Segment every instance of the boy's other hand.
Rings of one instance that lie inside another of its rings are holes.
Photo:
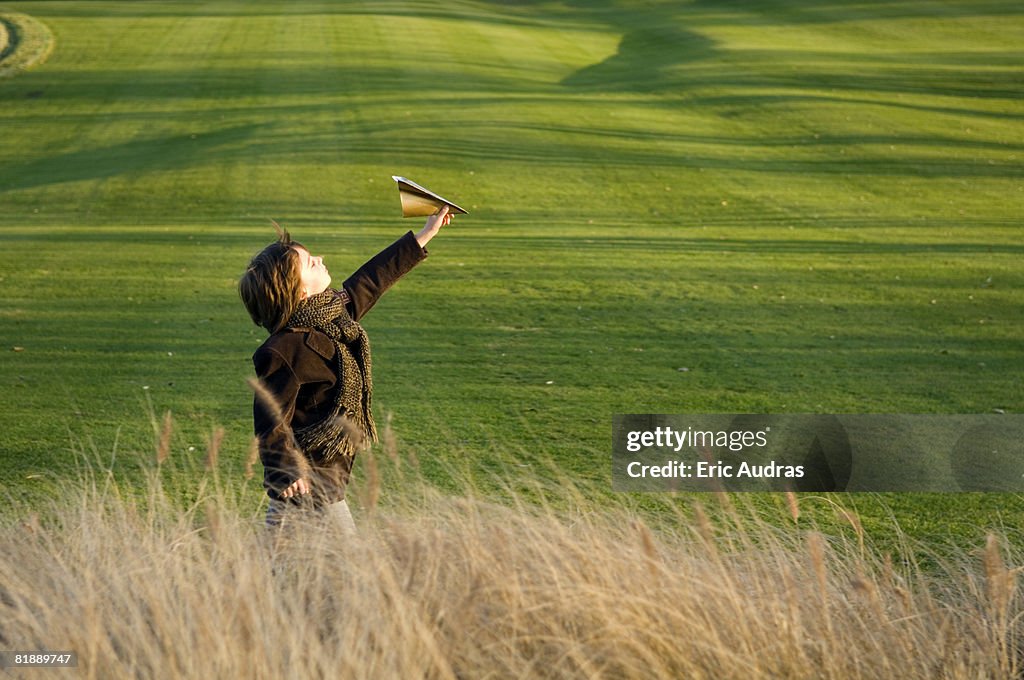
[[[308,483],[303,477],[294,482],[281,493],[282,498],[290,498],[296,495],[304,495],[310,493],[310,488]]]

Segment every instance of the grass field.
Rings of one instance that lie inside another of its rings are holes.
[[[250,440],[249,356],[263,338],[239,304],[234,284],[251,255],[274,237],[268,219],[277,219],[339,272],[349,271],[415,223],[400,220],[392,173],[418,180],[470,209],[431,244],[431,258],[387,296],[364,322],[374,343],[376,404],[431,476],[452,460],[488,469],[488,461],[513,456],[525,467],[550,459],[579,480],[607,480],[612,413],[981,413],[1024,410],[1021,216],[1024,205],[1024,15],[1011,0],[880,2],[309,2],[7,2],[2,9],[30,15],[50,28],[56,41],[46,63],[0,82],[0,480],[9,494],[56,494],[82,450],[120,468],[153,454],[153,416],[174,412],[176,453],[201,458],[215,427],[225,427],[222,465],[240,471]],[[1014,531],[1024,523],[1021,495],[967,495],[852,498],[880,526],[893,514],[915,536],[978,542],[993,524]],[[239,478],[257,504],[260,483]]]

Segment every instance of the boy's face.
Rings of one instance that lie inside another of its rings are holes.
[[[324,292],[330,286],[331,278],[328,269],[324,266],[322,257],[312,256],[303,246],[292,246],[299,257],[301,265],[300,272],[300,279],[302,288],[303,298],[315,295]]]

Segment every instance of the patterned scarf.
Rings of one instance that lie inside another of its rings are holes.
[[[322,420],[294,432],[297,443],[314,464],[326,467],[339,464],[349,472],[355,455],[361,443],[377,441],[377,435],[371,409],[372,389],[370,346],[366,332],[360,324],[351,318],[346,308],[347,296],[342,292],[328,289],[322,293],[308,297],[301,301],[286,325],[290,328],[312,328],[323,333],[333,340],[336,347],[336,391],[333,411]]]

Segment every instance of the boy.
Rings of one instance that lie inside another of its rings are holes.
[[[447,205],[426,220],[424,227],[416,234],[409,232],[364,264],[337,289],[330,288],[331,277],[320,256],[313,256],[304,246],[291,240],[287,231],[279,231],[279,239],[254,256],[239,283],[240,296],[254,322],[271,333],[252,358],[259,384],[254,405],[254,428],[264,469],[264,485],[271,500],[266,522],[273,527],[280,523],[281,513],[291,505],[308,505],[337,520],[347,531],[355,528],[344,496],[356,452],[362,443],[377,440],[371,407],[372,385],[370,345],[365,331],[358,322],[388,288],[427,256],[426,245],[451,219]]]

